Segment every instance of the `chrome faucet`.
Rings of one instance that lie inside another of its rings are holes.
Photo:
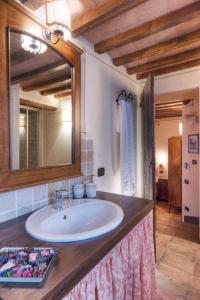
[[[60,210],[64,209],[63,204],[63,200],[68,198],[69,197],[68,195],[69,191],[67,190],[57,190],[55,194],[55,201],[53,207],[57,210],[59,211]]]

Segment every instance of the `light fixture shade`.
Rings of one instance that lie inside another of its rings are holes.
[[[41,54],[47,51],[47,46],[39,41],[40,40],[35,39],[30,36],[26,35],[23,34],[21,37],[21,45],[24,50],[34,54]]]
[[[19,122],[19,127],[25,127],[25,115],[20,113]]]
[[[70,8],[67,0],[47,0],[46,3],[46,22],[48,26],[60,25],[61,26],[66,27],[69,31],[71,28],[71,17]]]
[[[182,135],[183,130],[183,126],[181,121],[179,124],[179,135]]]

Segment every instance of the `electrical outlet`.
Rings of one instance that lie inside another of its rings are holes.
[[[190,168],[190,162],[189,161],[185,161],[184,164],[184,168],[187,170],[191,169]]]
[[[101,167],[97,169],[97,176],[100,177],[104,176],[105,174],[105,168],[103,167]]]

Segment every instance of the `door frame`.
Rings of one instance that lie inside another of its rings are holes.
[[[152,126],[150,131],[148,130],[149,135],[147,138],[147,143],[149,142],[150,149],[149,153],[150,161],[148,159],[148,166],[144,162],[142,169],[143,169],[143,173],[147,173],[146,172],[145,168],[151,168],[151,171],[149,171],[152,177],[151,188],[150,195],[146,196],[146,192],[144,188],[145,184],[143,179],[143,197],[146,198],[146,197],[150,199],[154,202],[153,211],[153,236],[154,240],[155,258],[156,256],[156,194],[155,171],[155,105],[154,96],[155,98],[154,91],[154,75],[150,74],[142,90],[141,97],[140,108],[141,106],[141,114],[142,126],[145,121],[143,117],[143,111],[145,115],[146,111],[147,113],[147,117],[149,122]],[[148,101],[147,105],[142,108],[142,105],[143,99],[147,99]],[[142,136],[142,147],[145,144],[146,140],[144,140],[144,136]],[[142,128],[142,134],[146,130]],[[143,158],[145,157],[143,151]],[[147,193],[148,195],[148,191],[147,189]],[[148,158],[148,153],[147,156]]]
[[[159,95],[154,95],[154,106],[157,101],[161,102],[166,102],[175,100],[180,99],[180,100],[193,99],[198,98],[199,100],[199,114],[200,112],[200,86],[198,86],[192,88],[178,91],[174,91],[165,93],[157,94]],[[200,240],[200,162],[199,164],[199,242]],[[199,124],[199,134],[200,132],[200,122]],[[182,215],[183,217],[183,212]]]

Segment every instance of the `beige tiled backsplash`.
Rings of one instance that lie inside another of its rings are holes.
[[[72,189],[73,185],[79,183],[83,183],[84,177],[90,177],[93,173],[93,141],[90,139],[82,139],[81,162],[81,166],[82,172],[84,176],[72,178],[68,179],[35,186],[26,188],[4,193],[0,193],[0,223],[38,209],[48,204],[53,202],[56,189],[68,189],[72,196]]]

